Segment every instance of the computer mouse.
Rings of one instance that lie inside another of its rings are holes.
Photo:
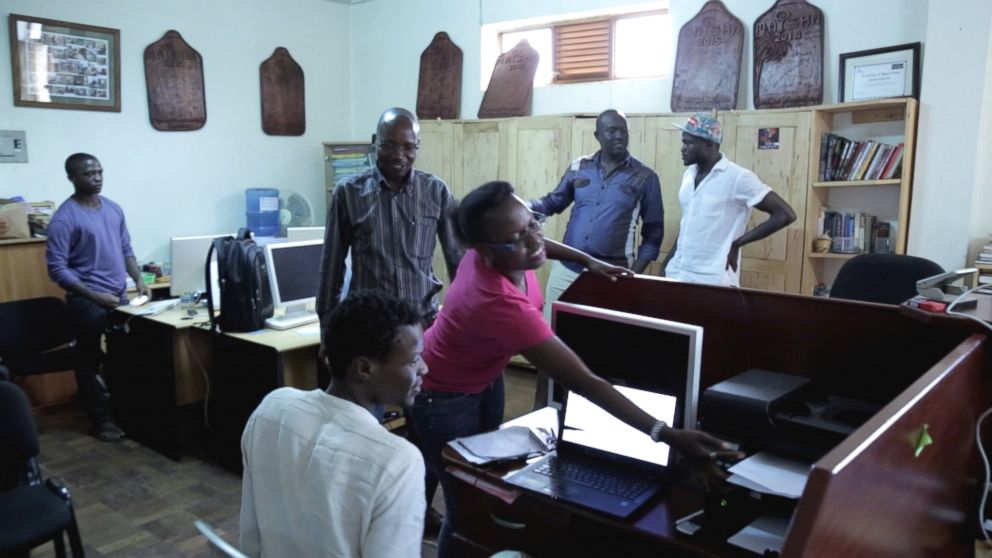
[[[140,295],[134,298],[135,299],[130,300],[129,305],[133,307],[140,306],[148,302],[150,298],[146,295]]]

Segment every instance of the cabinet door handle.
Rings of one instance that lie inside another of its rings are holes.
[[[501,527],[506,529],[517,530],[521,530],[526,529],[527,525],[524,523],[509,521],[501,518],[497,516],[492,512],[490,515],[492,521],[497,525]]]

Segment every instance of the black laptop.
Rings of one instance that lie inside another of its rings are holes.
[[[652,497],[660,489],[672,459],[671,448],[666,444],[653,442],[649,436],[629,426],[583,397],[569,392],[562,406],[562,424],[555,451],[505,479],[511,484],[571,503],[619,517],[627,517]],[[649,414],[670,424],[675,424],[677,400],[674,396],[621,386],[614,387]]]

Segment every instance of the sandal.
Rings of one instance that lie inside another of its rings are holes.
[[[115,443],[123,441],[126,437],[126,435],[124,431],[112,421],[107,421],[95,428],[90,433],[99,440],[104,442]]]

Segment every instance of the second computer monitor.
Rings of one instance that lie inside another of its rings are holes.
[[[558,337],[578,355],[592,372],[614,384],[677,396],[675,427],[694,429],[696,424],[703,331],[701,326],[589,306],[558,301],[553,304],[553,327]],[[565,392],[551,381],[548,387],[548,405],[559,406]]]
[[[219,234],[182,237],[173,237],[170,242],[171,252],[171,278],[170,295],[177,298],[186,292],[205,292],[205,271],[206,257],[213,239],[229,235]]]
[[[265,246],[270,284],[275,306],[284,308],[288,312],[305,310],[308,304],[315,302],[320,280],[320,269],[323,246],[323,240],[310,240],[306,241],[269,244]]]
[[[324,240],[326,231],[325,227],[288,227],[286,230],[286,237],[288,242],[292,242],[308,240]]]

